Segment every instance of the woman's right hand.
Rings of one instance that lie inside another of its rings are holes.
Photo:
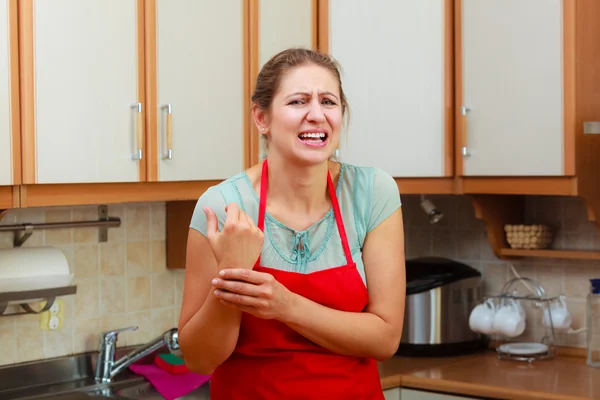
[[[249,216],[234,203],[230,203],[226,207],[227,216],[221,233],[218,230],[218,222],[217,217],[212,209],[205,207],[204,210],[207,220],[207,238],[216,260],[219,269],[232,268],[237,268],[252,269],[262,250],[264,239],[264,234],[255,224]]]

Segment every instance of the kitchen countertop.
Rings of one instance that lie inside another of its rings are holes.
[[[480,353],[456,357],[432,358],[413,358],[396,356],[379,364],[380,376],[383,390],[399,387],[445,392],[451,394],[489,397],[493,398],[512,399],[578,400],[587,399],[600,399],[600,370],[587,366],[585,358],[578,357],[558,356],[552,360],[539,361],[529,364],[525,362],[500,360],[494,351],[486,351]]]

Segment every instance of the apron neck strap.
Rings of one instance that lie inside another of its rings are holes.
[[[346,258],[347,264],[352,264],[353,262],[351,253],[348,241],[335,190],[331,176],[328,170],[327,177],[327,185],[334,212],[336,223]],[[268,178],[268,162],[265,158],[262,168],[260,194],[258,221],[258,228],[264,232],[264,224],[266,209]]]
[[[327,180],[328,178],[328,186],[330,197],[332,204],[335,216],[337,226],[346,258],[347,264],[352,264],[353,261],[347,237],[346,232],[341,214],[335,189],[335,188],[330,174],[328,170]]]
[[[259,207],[258,224],[259,229],[264,232],[264,224],[266,208],[267,193],[268,181],[268,170],[267,159],[265,159],[263,163],[262,170],[261,178],[260,197]]]

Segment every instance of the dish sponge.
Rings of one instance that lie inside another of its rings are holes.
[[[183,374],[189,372],[189,370],[182,359],[170,353],[160,354],[156,355],[154,361],[157,366],[166,371],[172,374]]]

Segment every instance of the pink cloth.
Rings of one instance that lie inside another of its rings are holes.
[[[201,386],[210,380],[211,376],[200,375],[193,372],[189,372],[182,374],[173,374],[160,368],[154,364],[135,364],[128,367],[131,371],[146,378],[166,400],[173,400],[185,395]]]

